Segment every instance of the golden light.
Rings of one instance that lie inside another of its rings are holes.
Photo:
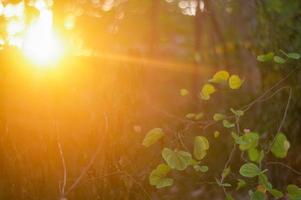
[[[23,52],[26,57],[33,63],[40,67],[53,66],[56,64],[63,55],[63,51],[64,52],[62,43],[59,38],[54,32],[53,27],[53,14],[51,9],[51,5],[48,1],[42,0],[35,0],[33,5],[39,12],[39,16],[30,24],[25,24],[25,8],[23,2],[15,5],[11,4],[8,4],[0,10],[0,12],[3,12],[8,22],[6,27],[7,37],[7,42],[10,46],[14,46],[20,48]]]
[[[61,57],[63,53],[63,47],[60,41],[56,35],[51,31],[47,31],[45,32],[42,27],[37,24],[30,27],[30,28],[25,35],[23,43],[23,51],[26,56],[32,61],[42,67],[51,65],[56,64],[56,63]]]
[[[63,46],[58,37],[54,32],[52,28],[52,11],[44,6],[39,4],[38,4],[37,8],[39,8],[40,14],[37,20],[29,27],[24,36],[23,47],[24,54],[32,61],[42,67],[53,65],[58,61],[61,56],[62,58],[63,50]]]

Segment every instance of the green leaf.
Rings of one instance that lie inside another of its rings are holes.
[[[259,191],[256,191],[252,193],[251,196],[251,200],[265,200],[265,194]]]
[[[207,151],[209,148],[209,143],[207,139],[203,136],[196,136],[194,140],[194,156],[197,160],[201,160],[206,156],[207,152]]]
[[[239,142],[239,147],[241,151],[243,151],[253,148],[257,147],[258,143],[259,137],[258,133],[252,132],[247,132],[249,133],[245,133],[242,137],[241,135]]]
[[[204,173],[208,171],[209,170],[208,166],[204,165],[200,166],[201,165],[194,165],[193,167],[195,171],[199,171]]]
[[[233,186],[229,183],[222,183],[219,179],[215,178],[217,184],[222,187],[230,187]]]
[[[180,95],[182,96],[186,96],[190,93],[189,92],[188,90],[183,88],[183,89],[180,90]]]
[[[301,188],[298,187],[298,186],[291,184],[287,186],[287,188],[289,200],[301,200]]]
[[[189,119],[194,119],[196,115],[195,113],[189,113],[184,116]]]
[[[240,144],[241,139],[239,135],[236,134],[238,133],[232,132],[231,131],[231,135],[235,141],[235,143]]]
[[[257,60],[261,62],[264,62],[272,60],[274,56],[274,53],[272,52],[269,53],[257,56]]]
[[[238,75],[231,75],[231,77],[229,79],[229,87],[232,89],[239,89],[243,83],[243,79],[242,81]]]
[[[258,150],[256,148],[252,148],[248,150],[248,156],[250,161],[256,162],[258,159],[260,154]]]
[[[184,170],[190,165],[192,158],[190,153],[189,152],[181,151],[174,151],[168,148],[164,148],[162,152],[162,156],[165,161],[171,169],[173,169],[180,170],[180,171]]]
[[[146,147],[149,147],[158,141],[164,134],[164,133],[161,128],[155,128],[151,130],[150,130],[145,137],[142,144],[143,145]]]
[[[259,184],[264,186],[267,191],[268,189],[268,191],[272,190],[272,185],[268,180],[268,178],[265,174],[261,173],[258,178],[258,180]]]
[[[227,187],[231,187],[232,185],[229,183],[223,183],[219,186]]]
[[[226,128],[231,128],[235,127],[235,124],[231,123],[227,120],[223,120],[223,126]]]
[[[213,78],[208,81],[215,83],[219,83],[226,82],[229,78],[229,73],[227,71],[223,70],[221,70],[214,74]]]
[[[292,59],[296,59],[297,60],[301,58],[299,57],[301,57],[299,53],[288,53],[287,56]]]
[[[215,113],[213,116],[214,121],[220,121],[224,119],[225,117],[226,116],[220,113]]]
[[[165,187],[170,186],[173,184],[173,179],[169,178],[166,178],[166,175],[171,171],[170,167],[165,164],[161,164],[157,166],[157,168],[152,171],[149,177],[149,181],[150,185],[155,186],[157,187],[155,188],[161,188]]]
[[[290,147],[290,144],[286,137],[283,133],[279,133],[275,136],[274,143],[272,144],[271,151],[275,157],[280,158],[285,158]]]
[[[251,163],[247,163],[243,165],[242,165],[239,171],[240,174],[245,177],[252,178],[258,176],[261,172],[260,168],[255,164]]]
[[[244,115],[244,111],[240,110],[235,110],[232,108],[230,109],[233,114],[238,117],[240,117]]]
[[[202,88],[201,93],[200,95],[203,100],[208,100],[210,99],[210,95],[214,93],[216,91],[215,87],[211,84],[205,84]]]
[[[234,200],[234,198],[229,194],[226,195],[226,200]]]
[[[197,114],[196,113],[195,120],[200,120],[202,117],[203,119],[204,113],[201,112]]]
[[[225,168],[222,173],[222,177],[223,179],[227,177],[231,171],[230,165],[229,167]]]
[[[274,62],[278,63],[279,64],[283,64],[287,61],[285,59],[279,56],[274,56]]]
[[[277,199],[282,198],[284,196],[282,192],[276,189],[273,189],[269,191],[273,196],[274,197]]]
[[[239,190],[247,185],[246,182],[242,179],[238,179],[236,190]]]
[[[261,163],[261,162],[264,157],[264,151],[259,151],[259,150],[255,148],[252,148],[248,149],[248,154],[249,160],[254,162]]]

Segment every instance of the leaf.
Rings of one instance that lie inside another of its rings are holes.
[[[274,53],[272,52],[269,53],[257,56],[257,60],[261,62],[264,62],[272,60],[274,56]]]
[[[151,130],[150,130],[145,137],[142,144],[143,145],[146,147],[149,147],[158,141],[164,134],[164,133],[161,128],[155,128]]]
[[[240,141],[241,139],[239,135],[236,134],[238,133],[232,132],[231,131],[231,135],[237,144],[240,144]]]
[[[209,143],[207,139],[203,136],[196,136],[194,140],[194,156],[197,160],[201,160],[206,156],[207,152],[207,151],[209,148]]]
[[[214,93],[216,91],[215,87],[211,84],[205,84],[202,89],[201,91],[201,95],[200,95],[203,100],[208,100],[210,99],[210,95]]]
[[[256,188],[256,190],[262,192],[264,194],[265,194],[267,190],[265,186],[264,188],[264,186],[259,184]]]
[[[231,128],[235,127],[235,124],[231,123],[227,120],[223,120],[223,126],[226,128]]]
[[[231,171],[230,165],[229,167],[225,168],[222,173],[222,177],[223,179],[227,177]]]
[[[150,185],[155,186],[157,187],[155,188],[161,188],[165,187],[170,186],[173,184],[173,179],[169,178],[166,178],[166,176],[170,171],[171,170],[170,167],[165,164],[161,164],[157,166],[157,168],[152,171],[149,177],[149,181]]]
[[[255,162],[260,163],[262,160],[264,156],[264,152],[263,151],[259,151],[259,150],[255,148],[251,148],[249,149],[248,150],[248,154],[249,160]]]
[[[238,179],[236,190],[240,190],[242,188],[246,186],[246,182],[242,179]]]
[[[190,93],[189,92],[188,90],[183,88],[183,89],[180,90],[180,95],[182,96],[186,96]]]
[[[269,191],[272,190],[272,184],[268,181],[268,177],[264,174],[262,172],[259,176],[258,182],[260,182],[258,183],[262,185],[266,188],[265,189]]]
[[[220,121],[224,119],[225,117],[226,116],[220,113],[215,113],[213,116],[214,121]]]
[[[214,138],[218,138],[220,136],[220,132],[219,131],[215,131],[214,134]]]
[[[184,116],[189,119],[194,119],[196,115],[195,113],[189,113]]]
[[[299,57],[301,57],[299,53],[288,53],[287,56],[292,59],[296,59],[297,60],[301,58]]]
[[[280,158],[285,158],[290,147],[290,144],[286,137],[283,133],[279,133],[275,136],[274,143],[272,144],[271,151],[275,157]]]
[[[247,133],[246,133],[242,136],[240,137],[239,146],[240,150],[243,151],[253,148],[257,147],[258,143],[259,137],[258,133],[253,132],[249,132]]]
[[[195,120],[200,120],[202,117],[203,119],[204,113],[201,112],[197,114],[196,113]]]
[[[274,56],[273,60],[274,58],[274,62],[278,63],[279,64],[283,64],[287,61],[285,59],[279,56]]]
[[[259,175],[261,172],[260,168],[255,164],[251,163],[247,163],[243,165],[242,165],[239,171],[240,174],[245,177],[252,178]]]
[[[196,170],[194,171],[199,171],[204,173],[208,171],[209,170],[208,166],[204,165],[200,166],[201,165],[195,165],[192,167]]]
[[[301,198],[301,188],[298,187],[298,186],[291,184],[287,186],[287,188],[289,200],[300,200]]]
[[[168,148],[164,148],[162,152],[162,156],[165,161],[171,169],[181,170],[179,171],[181,171],[186,169],[187,167],[191,162],[192,158],[190,153],[189,152],[181,151],[174,151]]]
[[[256,148],[252,148],[248,150],[248,156],[250,161],[256,162],[259,158],[260,154],[258,150]]]
[[[235,110],[232,108],[230,109],[233,114],[238,117],[240,117],[244,115],[244,111],[240,110]]]
[[[264,193],[263,193],[259,191],[254,191],[256,192],[252,193],[251,198],[251,200],[265,200],[265,196]]]
[[[229,78],[229,73],[227,71],[223,70],[216,72],[213,77],[213,78],[208,81],[215,83],[219,83],[226,82]]]
[[[229,87],[232,89],[239,89],[243,83],[243,79],[242,81],[239,76],[235,75],[231,75],[231,77],[229,79]]]
[[[222,187],[230,187],[233,186],[229,183],[222,183],[219,179],[215,178],[217,184]]]
[[[269,191],[273,196],[274,197],[277,199],[282,198],[284,196],[282,192],[276,189],[273,189]]]
[[[226,195],[226,200],[234,200],[232,196],[229,194]]]
[[[173,179],[171,178],[164,178],[160,180],[156,186],[157,190],[158,189],[166,187],[173,185]]]
[[[219,186],[226,187],[230,187],[233,186],[229,183],[223,183]]]

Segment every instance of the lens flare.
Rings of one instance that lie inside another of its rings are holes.
[[[59,59],[62,56],[63,48],[59,39],[52,29],[52,11],[44,7],[38,7],[40,14],[38,18],[28,29],[25,34],[23,44],[23,50],[25,55],[29,58],[36,64],[40,66],[47,66],[55,64]]]

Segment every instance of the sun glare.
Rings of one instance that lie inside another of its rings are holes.
[[[6,30],[8,37],[8,44],[19,48],[23,51],[24,55],[33,63],[40,67],[51,66],[57,63],[63,54],[63,46],[61,41],[58,36],[53,29],[53,14],[51,9],[51,5],[47,4],[47,1],[43,0],[36,0],[33,5],[39,12],[39,16],[33,20],[31,24],[25,24],[24,3],[20,3],[16,5],[8,4],[0,10],[9,19],[7,25]]]
[[[24,36],[23,47],[24,54],[36,64],[42,67],[52,65],[56,63],[62,55],[63,51],[63,47],[58,37],[54,32],[52,28],[52,11],[44,6],[38,4],[37,8],[40,10],[40,14],[37,20],[29,27]]]
[[[42,66],[46,66],[51,65],[56,63],[62,55],[63,51],[61,43],[57,36],[56,36],[52,30],[46,31],[44,29],[42,24],[33,24],[25,34],[23,43],[23,47],[22,47],[25,55],[36,64],[37,64],[42,67]]]

